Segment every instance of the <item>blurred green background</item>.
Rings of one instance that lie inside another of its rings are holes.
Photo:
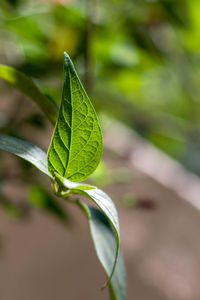
[[[12,66],[30,76],[41,91],[59,103],[61,98],[63,79],[63,51],[68,52],[98,113],[105,137],[110,125],[116,119],[179,162],[187,169],[200,176],[200,0],[0,0],[0,63]],[[101,269],[95,266],[96,259],[90,243],[87,226],[79,213],[52,194],[49,181],[29,164],[1,151],[0,160],[0,206],[6,214],[12,218],[32,222],[26,223],[5,221],[0,210],[1,229],[0,236],[0,255],[5,243],[1,236],[5,234],[9,252],[7,257],[0,260],[1,266],[0,278],[1,286],[1,295],[13,295],[6,299],[59,299],[82,299],[103,299],[99,289],[103,281],[98,279]],[[199,188],[199,183],[189,177],[184,177],[182,181],[176,180],[182,171],[173,176],[175,192],[168,186],[164,187],[153,179],[135,170],[131,162],[130,156],[124,158],[116,153],[110,153],[108,147],[104,154],[104,160],[90,179],[92,183],[106,189],[119,208],[122,243],[127,269],[129,295],[127,299],[156,300],[193,300],[200,299],[199,278],[200,274],[199,211]],[[0,132],[26,139],[47,150],[50,140],[53,128],[33,103],[12,87],[1,81],[0,92]],[[190,195],[196,204],[192,206],[181,198],[190,188],[197,192]],[[57,223],[51,222],[49,217],[34,210],[33,205],[62,221]],[[109,135],[110,143],[123,140],[120,129],[116,136]],[[160,164],[160,173],[165,169],[165,165]],[[88,271],[91,277],[83,276],[83,272]],[[135,141],[130,136],[131,148]],[[70,230],[66,230],[66,225],[70,225]]]
[[[61,97],[63,52],[67,51],[72,58],[89,94],[98,110],[102,113],[121,120],[155,145],[179,161],[186,167],[196,173],[200,175],[200,162],[199,158],[200,142],[199,124],[200,120],[200,20],[199,16],[200,6],[199,0],[88,0],[45,1],[17,0],[2,0],[0,6],[0,62],[11,65],[31,76],[40,87],[43,92],[49,95],[59,102]]]

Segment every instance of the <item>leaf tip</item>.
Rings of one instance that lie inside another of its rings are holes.
[[[64,51],[64,58],[69,58],[69,54],[68,56],[67,52]]]
[[[68,72],[70,70],[71,73],[73,70],[73,64],[69,55],[65,52],[64,53],[64,68],[65,72]]]
[[[71,60],[69,55],[65,52],[64,53],[64,63],[68,65],[70,62],[71,64]]]

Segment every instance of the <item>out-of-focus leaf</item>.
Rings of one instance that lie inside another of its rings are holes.
[[[97,168],[89,178],[89,180],[92,184],[97,185],[102,187],[109,184],[111,181],[111,174],[110,170],[103,161],[101,161]]]
[[[68,217],[66,213],[56,200],[43,188],[39,186],[32,186],[29,193],[29,200],[33,205],[50,213],[62,221],[67,221],[68,219]]]
[[[50,98],[42,94],[36,86],[31,79],[24,74],[9,66],[4,65],[0,65],[0,78],[1,78],[16,88],[24,94],[30,98],[40,107],[43,112],[53,124],[55,123],[57,118],[58,112],[58,108],[56,103]]]
[[[7,217],[11,219],[21,219],[25,218],[29,216],[29,209],[27,205],[20,203],[16,203],[18,204],[11,202],[13,201],[8,200],[6,196],[2,194],[0,194],[0,206]]]

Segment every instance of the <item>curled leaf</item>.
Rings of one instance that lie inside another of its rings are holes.
[[[101,210],[107,218],[108,221],[111,225],[114,231],[115,235],[115,247],[112,249],[114,254],[115,253],[111,270],[109,276],[108,275],[109,281],[112,276],[114,272],[117,262],[119,250],[119,244],[120,234],[118,216],[117,211],[113,202],[111,198],[104,192],[100,189],[96,188],[96,187],[80,183],[78,183],[72,182],[55,173],[56,179],[57,181],[65,187],[66,191],[66,196],[67,196],[71,194],[76,194],[83,195],[92,200]]]
[[[116,246],[116,239],[113,231],[108,220],[103,213],[99,210],[95,208],[91,207],[87,205],[82,202],[79,202],[79,206],[81,207],[85,214],[88,220],[90,229],[91,235],[98,258],[104,269],[108,277],[109,277],[112,270],[114,260],[113,253]],[[116,266],[112,277],[109,282],[110,300],[126,300],[126,276],[123,258],[119,250],[119,254]]]

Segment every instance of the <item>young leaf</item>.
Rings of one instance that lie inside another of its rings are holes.
[[[52,123],[55,124],[57,118],[58,112],[58,107],[56,103],[51,99],[42,94],[32,80],[24,74],[9,66],[4,65],[0,65],[0,78],[1,78],[16,88],[27,96],[31,98],[41,109]]]
[[[18,156],[28,161],[41,171],[50,177],[52,177],[49,173],[47,169],[46,162],[46,153],[38,147],[26,141],[13,137],[5,135],[0,135],[0,150],[3,150],[9,152]]]
[[[113,263],[110,274],[109,275],[109,279],[112,277],[117,261],[119,249],[119,240],[120,232],[119,228],[118,215],[114,204],[110,197],[104,192],[101,190],[93,186],[72,182],[55,173],[56,179],[57,179],[59,184],[61,184],[65,187],[67,191],[67,195],[72,194],[76,194],[83,195],[87,197],[93,201],[101,210],[105,215],[113,227],[116,238],[115,241],[115,248],[114,246],[111,253],[115,253]]]
[[[100,160],[102,151],[102,135],[98,120],[94,109],[80,81],[72,63],[68,55],[65,52],[64,57],[64,82],[62,98],[59,114],[47,156],[47,165],[48,169],[51,174],[58,173],[64,177],[72,181],[82,181],[88,177],[96,168]]]
[[[114,233],[110,224],[104,214],[100,211],[81,202],[78,203],[86,215],[88,219],[91,234],[96,252],[99,259],[108,277],[112,270],[114,260],[113,257],[113,250],[116,246],[116,242]],[[110,300],[125,300],[126,296],[126,278],[125,269],[122,256],[120,252],[119,253],[117,263],[112,277],[109,283]]]

